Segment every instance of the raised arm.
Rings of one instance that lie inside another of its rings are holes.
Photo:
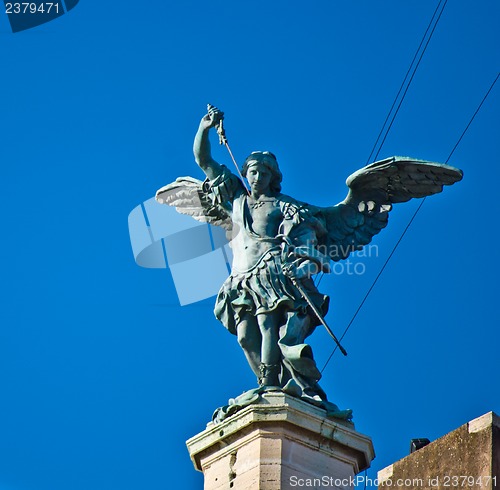
[[[194,140],[193,149],[195,160],[196,162],[210,180],[216,179],[223,172],[223,167],[212,158],[211,153],[211,147],[209,139],[209,132],[210,128],[215,127],[223,117],[223,113],[217,109],[212,110],[201,119],[199,127]]]

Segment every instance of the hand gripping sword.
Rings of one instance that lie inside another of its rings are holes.
[[[242,183],[248,195],[250,195],[250,191],[246,185],[243,177],[228,143],[228,142],[223,125],[223,112],[222,116],[216,126],[216,129],[219,136],[219,144],[224,145],[227,149],[235,167],[240,177]],[[207,104],[207,110],[210,115],[219,110],[216,107],[210,104]]]

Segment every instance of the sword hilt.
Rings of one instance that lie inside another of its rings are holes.
[[[224,113],[221,111],[216,107],[211,104],[207,104],[207,110],[209,115],[211,116],[215,113],[218,112],[221,116],[219,120],[216,124],[216,128],[219,138],[219,144],[224,145],[222,144],[227,145],[228,142],[227,139],[223,125],[223,123]]]

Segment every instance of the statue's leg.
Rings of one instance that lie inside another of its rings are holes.
[[[261,354],[262,337],[256,317],[245,313],[241,322],[237,326],[237,336],[239,344],[241,347],[252,370],[259,379],[260,374]]]
[[[279,386],[279,376],[281,369],[281,352],[278,346],[279,334],[279,324],[277,314],[264,313],[257,315],[257,320],[262,338],[260,374],[259,384],[263,386]]]

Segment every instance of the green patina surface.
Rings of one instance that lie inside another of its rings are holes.
[[[217,411],[214,419],[224,418],[240,408],[256,401],[263,389],[279,389],[324,408],[330,416],[349,419],[353,416],[350,410],[341,410],[327,399],[327,395],[318,383],[321,377],[310,346],[305,341],[318,325],[325,324],[324,317],[328,311],[329,298],[318,290],[313,279],[316,274],[330,272],[330,262],[343,260],[366,245],[386,226],[393,204],[431,195],[442,191],[444,185],[450,185],[462,179],[461,170],[446,165],[403,157],[391,157],[360,169],[347,179],[348,195],[343,201],[331,207],[320,207],[299,201],[281,192],[282,174],[275,155],[267,151],[252,152],[236,175],[212,158],[209,137],[211,128],[217,128],[222,143],[227,144],[222,126],[223,113],[209,105],[209,112],[202,119],[194,141],[195,160],[207,177],[204,182],[188,177],[181,178],[157,191],[157,201],[176,207],[179,212],[224,228],[230,240],[233,253],[232,272],[221,288],[215,306],[215,315],[228,330],[236,336],[250,367],[258,379],[259,388],[245,393]],[[328,175],[316,175],[315,179],[325,179]],[[307,174],[314,171],[307,167]]]

